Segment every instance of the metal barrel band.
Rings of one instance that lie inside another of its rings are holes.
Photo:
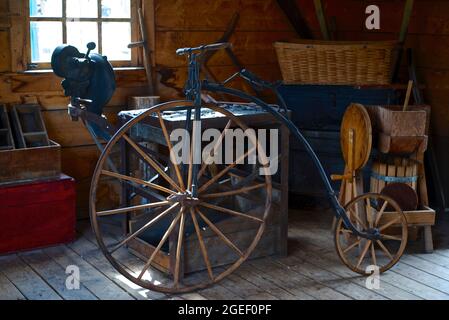
[[[418,176],[402,177],[397,177],[381,175],[377,173],[372,171],[371,173],[371,177],[375,178],[375,179],[384,181],[388,183],[412,183],[417,182],[419,177]]]

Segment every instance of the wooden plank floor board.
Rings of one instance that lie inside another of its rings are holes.
[[[22,293],[17,288],[6,276],[1,273],[0,274],[0,301],[9,300],[24,300],[26,299]]]
[[[256,271],[247,264],[243,264],[236,272],[236,275],[250,282],[261,289],[266,291],[279,299],[284,300],[296,300],[297,298],[277,283],[264,278],[262,274]]]
[[[312,264],[302,259],[293,256],[292,258],[279,260],[278,263],[286,265],[292,270],[320,282],[320,283],[329,287],[353,299],[360,300],[384,300],[388,298],[373,291],[354,283],[349,279],[343,278],[320,267]]]
[[[405,276],[396,272],[396,268],[401,264],[400,261],[396,267],[381,275],[381,281],[390,283],[390,284],[419,297],[425,299],[436,300],[434,299],[443,300],[449,299],[446,293],[422,283],[419,282],[412,277]],[[311,224],[304,228],[304,226],[300,230],[301,236],[310,240],[305,241],[301,241],[301,243],[305,243],[311,245],[315,245],[323,249],[322,254],[327,256],[328,255],[335,256],[335,253],[328,249],[332,244],[332,236],[330,232],[319,232],[319,226]],[[293,228],[293,236],[299,233],[298,228]]]
[[[350,270],[342,264],[340,260],[334,255],[329,254],[328,256],[314,253],[319,251],[320,248],[314,247],[316,248],[310,247],[308,248],[300,246],[302,250],[299,250],[294,254],[306,260],[311,263],[336,274],[345,279],[348,279],[359,286],[366,287],[366,277],[356,275]],[[406,300],[419,300],[422,299],[406,291],[396,287],[386,282],[382,282],[380,288],[373,291],[389,299]]]
[[[206,298],[206,299],[211,300],[231,300],[235,301],[242,300],[244,299],[220,284],[215,285],[205,289],[199,291],[197,292]]]
[[[225,278],[220,284],[236,294],[247,300],[277,300],[276,297],[250,282],[234,274],[232,274]]]
[[[71,290],[67,288],[66,283],[67,277],[66,270],[59,265],[49,257],[41,250],[23,253],[19,255],[36,273],[40,275],[45,282],[50,286],[65,300],[98,300],[98,298],[93,294],[81,283],[79,289]]]
[[[121,248],[113,255],[116,257],[122,262],[123,266],[126,269],[137,275],[143,268],[146,263],[135,256],[129,253],[126,248]],[[91,247],[90,255],[95,256],[103,256],[97,245],[97,241],[93,232],[90,227],[83,230],[82,234],[83,244]],[[108,246],[117,244],[122,239],[118,236],[109,232],[108,230],[105,230],[103,234],[105,243]],[[138,292],[145,295],[147,299],[157,300],[165,298],[168,296],[165,294],[148,290],[145,289]],[[161,272],[151,269],[157,279],[163,279],[164,277]],[[120,275],[115,271],[116,274],[121,280],[131,284],[124,276]],[[106,263],[110,265],[106,258],[105,259]],[[87,240],[90,244],[86,243]]]
[[[434,254],[422,254],[421,243],[410,241],[406,253],[398,265],[381,276],[380,289],[371,291],[365,287],[366,278],[353,273],[343,265],[336,254],[331,231],[332,215],[328,212],[300,212],[293,210],[290,215],[289,234],[289,257],[272,257],[245,262],[236,272],[219,283],[196,292],[179,295],[167,295],[151,291],[138,287],[118,273],[100,251],[88,221],[80,222],[78,230],[78,238],[74,243],[30,252],[0,257],[0,298],[13,300],[22,299],[43,300],[76,299],[140,299],[198,300],[209,299],[219,300],[268,299],[303,300],[326,299],[342,300],[359,299],[375,300],[390,299],[416,300],[423,299],[442,299],[449,300],[449,238],[447,234],[449,219],[444,224],[439,224],[434,228],[435,248]],[[125,247],[117,251],[117,257],[123,258],[123,267],[131,273],[139,272],[145,262],[130,254]],[[66,275],[65,270],[68,265],[80,266],[80,277],[82,289],[78,291],[70,291],[65,288]],[[121,228],[115,227],[105,231],[104,238],[107,245],[116,244],[122,237],[116,232]],[[218,273],[224,268],[218,268],[213,271]],[[161,276],[160,271],[155,271],[154,275]]]
[[[269,259],[264,259],[251,264],[253,267],[271,276],[273,280],[281,282],[289,292],[298,295],[298,290],[315,299],[322,300],[330,299],[335,300],[351,300],[351,298],[341,293],[299,273],[296,272],[289,267],[280,265],[276,262]]]
[[[5,256],[0,257],[0,269],[5,276],[13,283],[26,299],[33,300],[62,300],[62,297],[54,290],[36,273],[16,255]]]
[[[123,289],[132,295],[135,299],[142,300],[154,300],[165,296],[164,294],[155,293],[137,286],[125,278],[117,272],[103,255],[97,246],[96,246],[85,238],[80,238],[74,243],[69,245],[69,247],[104,275]]]
[[[445,299],[449,299],[449,281],[445,280],[442,278],[431,274],[425,271],[423,271],[405,263],[400,263],[395,267],[394,272],[400,274],[432,288],[445,293],[445,296],[441,296]]]
[[[43,251],[63,268],[73,265],[78,267],[80,270],[80,279],[82,284],[97,297],[101,300],[135,300],[132,296],[100,272],[70,249],[64,246],[60,246],[47,249]]]
[[[434,254],[430,254],[422,253],[420,254],[416,253],[409,256],[415,257],[420,259],[431,263],[435,265],[440,266],[447,270],[449,270],[449,257],[446,257],[438,254],[438,250],[435,250]]]

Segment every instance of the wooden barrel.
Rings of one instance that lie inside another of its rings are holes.
[[[379,158],[373,162],[372,166],[371,175],[370,192],[379,193],[384,189],[384,187],[392,183],[404,183],[410,186],[416,191],[419,176],[418,175],[418,162],[412,159],[399,157],[384,156]]]

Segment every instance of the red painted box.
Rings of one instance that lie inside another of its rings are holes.
[[[10,185],[0,187],[0,253],[2,254],[38,248],[70,242],[75,239],[76,217],[76,202],[75,179],[62,175],[56,179]]]

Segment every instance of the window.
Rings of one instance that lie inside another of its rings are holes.
[[[29,68],[49,67],[52,53],[55,48],[63,43],[75,46],[82,52],[87,52],[86,45],[90,42],[94,42],[98,45],[95,51],[106,56],[116,66],[132,66],[136,62],[135,54],[128,46],[136,36],[133,26],[134,10],[133,0],[29,0],[29,7],[30,17],[29,21],[30,39],[30,63]]]

